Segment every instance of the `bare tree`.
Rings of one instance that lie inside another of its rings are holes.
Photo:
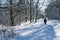
[[[13,13],[12,9],[13,11],[12,6],[12,0],[10,0],[9,4],[10,2],[10,25],[13,26],[14,26],[14,18]]]
[[[39,1],[40,0],[37,0],[36,7],[36,13],[35,18],[35,22],[37,22],[38,11],[39,5],[38,7]]]
[[[32,0],[30,0],[30,21],[32,24]]]

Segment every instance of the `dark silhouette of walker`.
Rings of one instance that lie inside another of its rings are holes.
[[[45,26],[47,22],[47,21],[46,17],[44,20]]]

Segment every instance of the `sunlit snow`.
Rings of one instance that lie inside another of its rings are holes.
[[[29,22],[25,22],[21,23],[21,25],[14,26],[14,28],[12,27],[14,30],[15,35],[16,33],[16,37],[12,38],[9,38],[9,40],[52,40],[50,39],[55,40],[60,40],[60,22],[56,20],[48,20],[46,26],[44,23],[43,19],[38,19],[37,23],[33,23],[35,22],[31,23],[28,21]],[[0,25],[0,28],[3,27],[2,29],[3,29],[6,28],[4,29],[8,28],[2,25]],[[5,35],[8,35],[8,32],[6,32]],[[9,29],[10,29],[10,28],[9,27]],[[54,38],[54,36],[55,36],[55,37]]]

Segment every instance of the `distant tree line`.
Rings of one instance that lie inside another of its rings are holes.
[[[53,19],[60,20],[60,0],[51,0],[50,4],[48,6],[45,11],[46,16],[50,19]]]
[[[20,25],[20,23],[24,21],[27,22],[27,20],[30,20],[30,23],[32,23],[32,22],[37,22],[37,20],[38,18],[42,18],[43,15],[41,13],[43,13],[43,12],[41,12],[40,8],[41,9],[44,4],[45,1],[43,1],[42,6],[39,8],[39,7],[41,3],[40,3],[40,0],[6,0],[6,2],[4,3],[4,5],[0,7],[0,11],[2,11],[3,14],[7,14],[7,16],[3,17],[6,18],[7,20],[6,20],[10,26],[14,26],[18,24]],[[3,7],[1,8],[1,7]],[[0,13],[1,14],[1,12]],[[6,25],[8,25],[6,24]],[[2,9],[3,8],[3,9]],[[4,19],[3,20],[4,20]],[[4,23],[4,22],[3,22]],[[6,22],[5,23],[6,23]]]

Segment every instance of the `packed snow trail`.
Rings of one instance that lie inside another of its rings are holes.
[[[55,22],[53,19],[52,21],[48,21],[46,26],[43,22],[43,21],[35,23],[33,23],[29,24],[29,27],[25,28],[24,28],[17,30],[18,32],[15,31],[16,33],[20,35],[21,36],[16,37],[16,40],[55,40],[56,34],[55,36],[55,31],[54,27],[59,24],[59,22],[55,20]]]

